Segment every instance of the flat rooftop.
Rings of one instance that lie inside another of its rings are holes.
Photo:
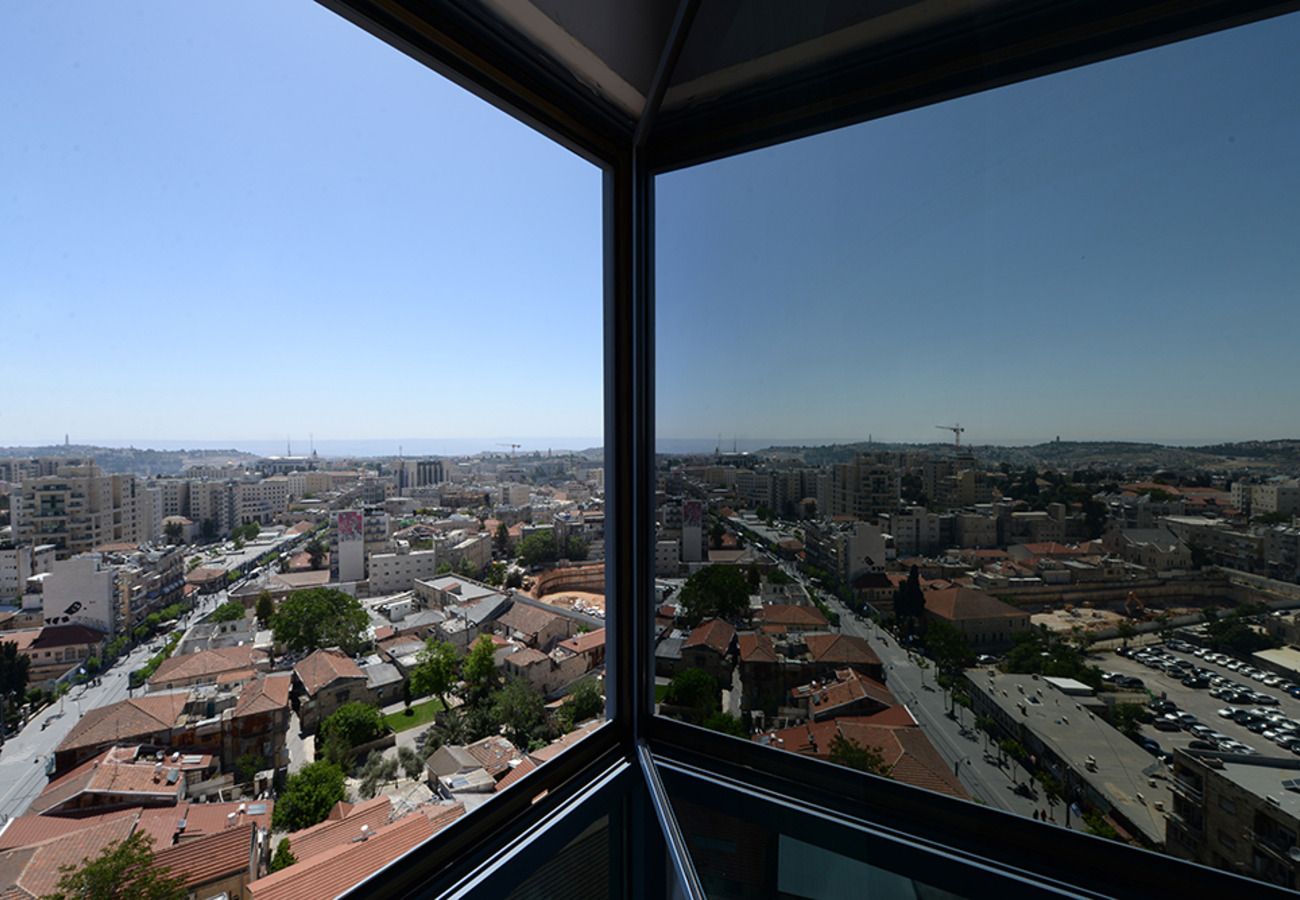
[[[1083,707],[1076,697],[1067,695],[1039,676],[995,673],[986,668],[972,668],[964,673],[975,688],[988,697],[1013,720],[1022,723],[1097,793],[1108,798],[1112,805],[1154,845],[1164,845],[1166,822],[1164,813],[1157,811],[1154,804],[1159,801],[1166,810],[1172,808],[1172,796],[1164,776],[1152,787],[1146,771],[1164,770],[1152,756],[1109,724]],[[1096,761],[1095,770],[1090,770],[1085,763],[1090,756]],[[1146,802],[1136,798],[1140,792]]]

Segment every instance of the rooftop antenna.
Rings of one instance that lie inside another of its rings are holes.
[[[291,444],[290,437],[286,435],[286,456],[292,456],[291,448]]]
[[[311,452],[312,456],[315,456],[314,443],[314,434],[309,432],[309,440]]]

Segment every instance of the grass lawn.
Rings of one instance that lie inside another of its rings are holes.
[[[661,702],[669,687],[667,684],[656,684],[654,691],[654,701],[657,703]]]
[[[442,705],[435,697],[426,701],[412,704],[411,709],[411,715],[406,715],[405,710],[384,716],[385,723],[395,732],[399,732],[431,723],[437,712],[442,709]]]

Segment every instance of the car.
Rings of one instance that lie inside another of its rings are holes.
[[[997,661],[997,657],[987,654],[982,654],[977,657],[977,663],[982,665],[995,663]]]
[[[1231,708],[1225,707],[1220,709],[1216,712],[1220,717],[1227,718],[1232,718],[1235,711]]]
[[[1176,732],[1182,730],[1181,724],[1176,720],[1167,715],[1156,719],[1152,726],[1157,730],[1168,732]]]
[[[1189,727],[1189,732],[1199,737],[1208,737],[1212,731],[1209,727],[1202,724],[1196,724]]]
[[[1256,694],[1254,698],[1254,702],[1264,705],[1271,706],[1276,706],[1280,705],[1280,701],[1276,698],[1269,695],[1261,694]]]

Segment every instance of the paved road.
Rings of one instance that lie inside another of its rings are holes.
[[[116,702],[127,697],[129,671],[141,667],[152,654],[147,645],[142,645],[101,676],[101,683],[95,686],[73,687],[62,700],[38,714],[19,734],[6,741],[0,753],[0,822],[21,814],[47,783],[45,764],[55,749],[85,711]]]
[[[1035,788],[1035,797],[1025,797],[1015,792],[1016,785],[1027,780],[1024,769],[1010,760],[999,765],[996,749],[986,745],[985,736],[974,728],[973,713],[958,706],[956,716],[949,716],[947,695],[935,683],[933,668],[923,669],[895,639],[869,621],[859,620],[834,597],[818,592],[819,596],[840,616],[841,632],[867,639],[886,667],[887,685],[896,697],[907,706],[938,752],[959,774],[960,781],[975,800],[991,807],[1031,817],[1035,810],[1049,810],[1057,824],[1064,825],[1065,811],[1062,804],[1051,807],[1046,796]],[[1081,830],[1082,822],[1075,816],[1069,825]]]

